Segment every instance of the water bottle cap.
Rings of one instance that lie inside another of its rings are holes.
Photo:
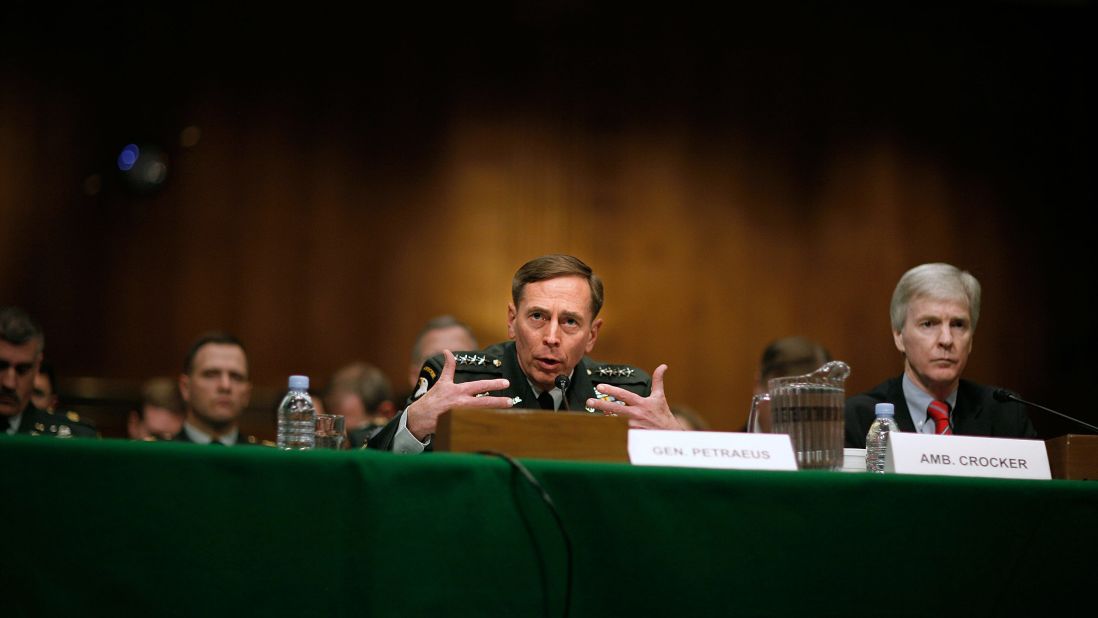
[[[895,408],[894,404],[890,403],[877,403],[875,406],[875,416],[894,416],[894,412]]]
[[[296,390],[307,390],[309,387],[309,377],[302,375],[291,375],[289,378],[289,388]]]

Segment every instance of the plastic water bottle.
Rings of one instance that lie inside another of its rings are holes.
[[[309,377],[301,375],[291,375],[288,382],[289,391],[282,400],[278,409],[278,425],[277,444],[279,449],[286,450],[307,450],[315,447],[315,439],[316,412],[311,397],[307,391],[309,387]]]
[[[884,473],[888,446],[888,437],[890,432],[899,432],[898,426],[894,419],[894,405],[890,403],[876,403],[875,412],[876,417],[867,434],[866,441],[866,471],[874,473]]]

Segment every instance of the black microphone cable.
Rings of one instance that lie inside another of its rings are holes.
[[[572,541],[565,527],[555,504],[550,495],[541,484],[524,465],[505,453],[485,450],[477,453],[498,457],[506,461],[514,470],[518,471],[539,494],[551,514],[564,541],[566,557],[566,577],[563,616],[568,618],[570,611],[573,575],[573,550]],[[563,376],[559,376],[558,380]]]

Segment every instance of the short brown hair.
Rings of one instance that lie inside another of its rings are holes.
[[[220,331],[210,331],[201,335],[192,343],[185,357],[183,365],[183,374],[191,375],[195,358],[199,350],[206,345],[211,344],[230,345],[238,347],[246,354],[246,350],[242,342],[237,338],[231,334]]]
[[[600,278],[594,274],[591,268],[576,257],[560,254],[552,254],[539,257],[527,262],[516,271],[512,283],[512,299],[517,309],[522,299],[525,286],[530,283],[568,276],[577,276],[586,280],[590,286],[592,318],[597,317],[603,303],[603,285]]]

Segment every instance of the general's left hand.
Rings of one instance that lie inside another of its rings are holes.
[[[609,415],[614,414],[629,418],[629,428],[648,429],[681,430],[681,426],[670,410],[664,392],[663,378],[667,368],[667,364],[661,364],[653,373],[651,394],[646,398],[625,389],[607,384],[597,385],[597,390],[625,403],[625,406],[619,403],[592,398],[587,400],[586,406]]]

